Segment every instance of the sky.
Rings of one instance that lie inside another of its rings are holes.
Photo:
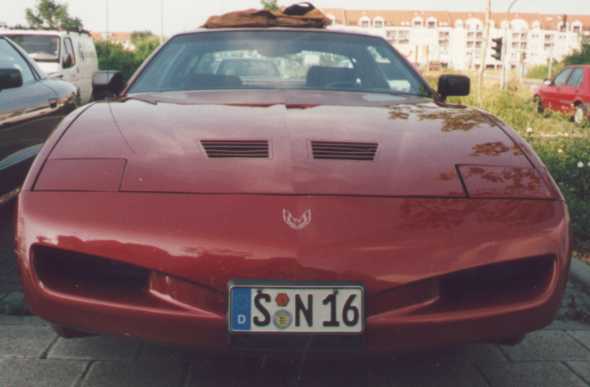
[[[106,31],[106,11],[108,2],[109,16],[109,31],[123,31],[150,30],[160,35],[162,29],[161,16],[163,8],[164,21],[163,26],[164,34],[168,36],[175,33],[193,29],[201,25],[209,15],[259,6],[259,0],[91,0],[61,0],[69,5],[70,15],[81,18],[86,28],[92,31]],[[484,11],[486,0],[413,0],[409,2],[404,0],[314,0],[314,4],[321,8],[380,9],[405,9],[467,11]],[[518,0],[512,12],[532,12],[565,14],[590,14],[590,0]],[[0,0],[0,23],[17,24],[25,24],[25,9],[34,5],[36,0]],[[493,10],[504,13],[511,0],[492,0]],[[291,4],[299,1],[278,1],[282,4]]]

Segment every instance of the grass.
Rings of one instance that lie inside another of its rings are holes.
[[[481,98],[478,98],[479,90],[475,89],[470,96],[450,99],[451,103],[459,103],[483,109],[495,115],[517,131],[535,150],[547,167],[558,184],[567,201],[572,220],[574,239],[574,246],[580,256],[590,256],[590,126],[577,127],[568,116],[556,113],[537,114],[533,101],[533,93],[531,89],[513,82],[506,91],[501,90],[497,83],[489,82],[483,88]],[[432,81],[435,77],[427,77]]]

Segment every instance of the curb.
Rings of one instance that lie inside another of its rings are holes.
[[[26,304],[23,293],[19,291],[15,291],[8,294],[0,298],[0,315],[9,315],[22,316],[31,314],[27,305]]]
[[[583,262],[577,258],[573,257],[571,261],[570,272],[571,277],[576,281],[580,283],[589,288],[590,288],[590,265]]]

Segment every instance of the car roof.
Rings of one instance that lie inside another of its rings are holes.
[[[56,30],[51,30],[21,29],[0,29],[0,35],[10,36],[11,35],[27,35],[50,36],[67,36],[71,34],[78,35],[88,35],[88,33],[84,31],[78,32],[79,31]]]
[[[60,31],[40,30],[12,29],[8,29],[6,30],[0,30],[0,34],[7,35],[20,35],[24,34],[29,35],[53,35],[51,36],[59,35],[65,31]]]

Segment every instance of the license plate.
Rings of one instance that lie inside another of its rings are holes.
[[[242,285],[230,284],[229,293],[229,331],[235,333],[260,333],[264,332],[285,333],[336,333],[357,334],[363,332],[365,319],[364,302],[364,290],[361,286],[287,285]]]

